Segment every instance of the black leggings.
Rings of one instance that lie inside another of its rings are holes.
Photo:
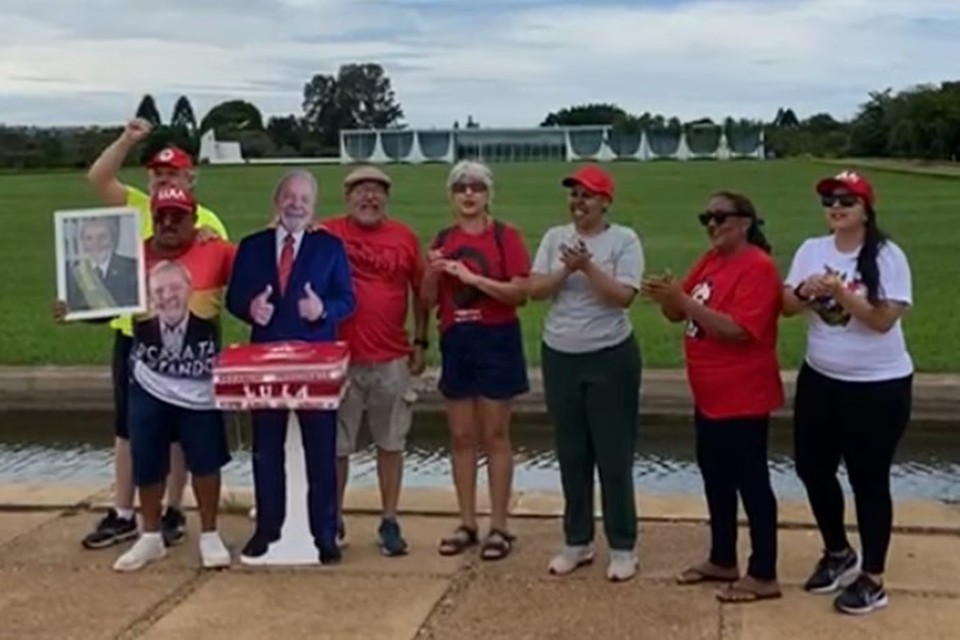
[[[910,420],[913,376],[877,382],[847,382],[824,376],[804,363],[798,375],[794,411],[794,436],[797,473],[803,482],[827,552],[840,552],[850,548],[844,526],[844,498],[837,476],[840,460],[844,459],[854,496],[863,557],[862,570],[872,574],[883,574],[891,536],[893,516],[890,488],[890,472],[895,451]]]
[[[749,561],[747,574],[759,580],[776,580],[777,542],[777,502],[771,486],[768,465],[768,448],[769,416],[721,419],[709,419],[697,411],[695,417],[697,462],[702,474],[710,518],[711,538],[710,562],[718,566],[729,568],[737,568],[738,494],[742,500],[748,519],[752,551]]]

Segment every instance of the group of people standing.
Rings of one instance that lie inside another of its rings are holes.
[[[874,189],[864,177],[847,171],[816,184],[830,233],[803,242],[785,279],[780,277],[755,207],[745,195],[723,191],[712,194],[696,219],[706,230],[708,248],[684,278],[646,274],[643,246],[635,230],[614,220],[614,179],[598,165],[586,165],[564,178],[569,221],[546,230],[532,260],[518,227],[493,215],[494,176],[482,162],[461,161],[452,168],[446,184],[454,219],[422,251],[415,232],[387,214],[392,179],[374,166],[354,169],[344,181],[346,215],[315,223],[317,184],[307,171],[287,173],[274,195],[274,218],[235,251],[219,249],[220,277],[205,280],[226,290],[226,307],[265,341],[309,336],[347,339],[351,349],[350,387],[337,416],[336,439],[316,446],[336,450],[336,470],[307,472],[323,521],[313,526],[321,562],[339,561],[345,535],[341,511],[348,464],[364,414],[375,444],[383,514],[376,541],[388,557],[408,552],[397,518],[405,445],[415,399],[410,382],[423,371],[430,312],[436,313],[442,362],[439,390],[446,400],[453,473],[460,513],[460,524],[439,542],[438,553],[452,556],[477,546],[482,560],[506,558],[517,540],[507,523],[513,476],[513,452],[509,432],[512,400],[530,389],[518,309],[532,300],[549,303],[539,347],[547,409],[553,423],[565,505],[562,549],[548,563],[549,572],[562,576],[594,561],[594,472],[599,473],[604,531],[610,551],[606,575],[611,581],[628,581],[639,569],[633,471],[642,370],[641,352],[628,310],[639,294],[659,307],[667,321],[683,324],[686,368],[693,397],[696,450],[710,516],[711,546],[707,559],[681,572],[679,583],[725,582],[716,596],[727,603],[777,598],[777,503],[770,482],[767,457],[770,415],[785,403],[776,348],[780,316],[804,315],[808,324],[806,358],[799,372],[794,410],[795,460],[823,539],[824,551],[804,588],[813,593],[839,592],[834,604],[841,612],[864,613],[887,604],[882,578],[893,525],[889,475],[895,449],[909,421],[913,368],[900,319],[912,303],[911,274],[904,252],[878,227]],[[141,489],[144,535],[118,562],[119,569],[139,568],[184,538],[180,505],[185,478],[181,445],[195,484],[215,475],[229,457],[216,435],[198,447],[196,428],[143,435],[142,393],[183,410],[183,389],[151,378],[159,370],[137,359],[129,324],[118,321],[114,365],[117,406],[117,503],[83,544],[94,549],[136,537],[131,477]],[[148,166],[150,196],[115,181],[122,159],[145,134],[147,126],[135,120],[90,170],[90,178],[108,204],[137,206],[145,211],[144,237],[171,244],[169,188],[187,192],[181,235],[194,247],[229,245],[222,222],[192,199],[193,165],[181,150],[164,150]],[[257,235],[282,274],[288,249],[317,236],[316,266],[324,275],[294,283],[295,295],[279,298],[270,278],[238,277],[244,247]],[[243,554],[262,555],[282,520],[282,494],[257,491],[257,530]],[[855,552],[844,531],[844,498],[837,476],[840,460],[846,463],[856,502],[862,552]],[[475,512],[478,450],[486,453],[491,507],[490,528],[481,536]],[[222,566],[224,549],[198,491],[203,525],[201,552],[205,566]],[[752,552],[743,575],[736,555],[738,495],[748,515]],[[283,446],[272,426],[254,437],[254,466],[260,452]],[[300,332],[273,331],[275,313]],[[413,337],[405,329],[412,305]],[[167,510],[159,512],[165,486]]]

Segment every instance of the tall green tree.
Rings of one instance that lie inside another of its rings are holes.
[[[404,116],[402,108],[398,102],[389,78],[380,64],[372,63],[356,64],[352,63],[340,67],[336,76],[316,73],[305,85],[303,92],[303,120],[308,129],[321,137],[323,144],[331,146],[338,144],[340,131],[344,129],[377,129],[397,127]]]
[[[170,124],[174,128],[183,128],[192,135],[196,133],[197,129],[197,124],[193,108],[189,100],[185,95],[181,95],[175,103],[172,114]]]
[[[135,114],[136,117],[141,118],[149,122],[155,127],[162,125],[161,117],[155,101],[152,95],[147,94],[142,97]]]
[[[235,138],[242,132],[263,131],[263,119],[260,110],[250,102],[242,100],[230,100],[219,104],[210,109],[200,122],[199,133],[202,134],[209,130],[213,129],[217,137],[222,139]]]

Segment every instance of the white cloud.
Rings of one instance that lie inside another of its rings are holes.
[[[152,8],[131,0],[99,0],[77,3],[64,0],[0,0],[0,18],[8,35],[0,45],[0,116],[9,122],[60,123],[119,122],[129,115],[143,93],[153,93],[167,112],[178,94],[187,93],[200,114],[220,100],[241,97],[254,101],[266,114],[300,112],[302,86],[314,72],[330,73],[347,61],[380,61],[385,67],[412,126],[443,126],[471,114],[484,125],[536,125],[548,111],[579,102],[610,101],[636,112],[647,110],[688,117],[729,115],[770,118],[779,105],[792,106],[800,113],[824,111],[848,117],[872,90],[948,79],[960,54],[960,4],[952,0],[719,0],[646,4],[624,0],[473,2],[457,0],[171,0]]]

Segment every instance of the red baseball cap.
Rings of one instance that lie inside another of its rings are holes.
[[[171,146],[163,149],[153,156],[147,164],[147,168],[152,169],[160,167],[168,167],[180,170],[193,168],[194,164],[192,159],[188,153],[176,146]]]
[[[863,199],[868,205],[873,206],[875,203],[875,192],[870,182],[864,177],[857,173],[847,170],[845,170],[835,176],[822,179],[816,184],[816,192],[822,196],[829,195],[836,189],[846,189],[851,193]]]
[[[191,192],[178,187],[162,187],[151,197],[151,211],[155,214],[163,210],[177,210],[189,214],[194,214],[197,208],[197,203]]]
[[[606,171],[596,164],[586,164],[571,175],[563,179],[562,186],[569,187],[579,184],[590,191],[598,194],[606,196],[613,201],[615,186],[613,179]]]

